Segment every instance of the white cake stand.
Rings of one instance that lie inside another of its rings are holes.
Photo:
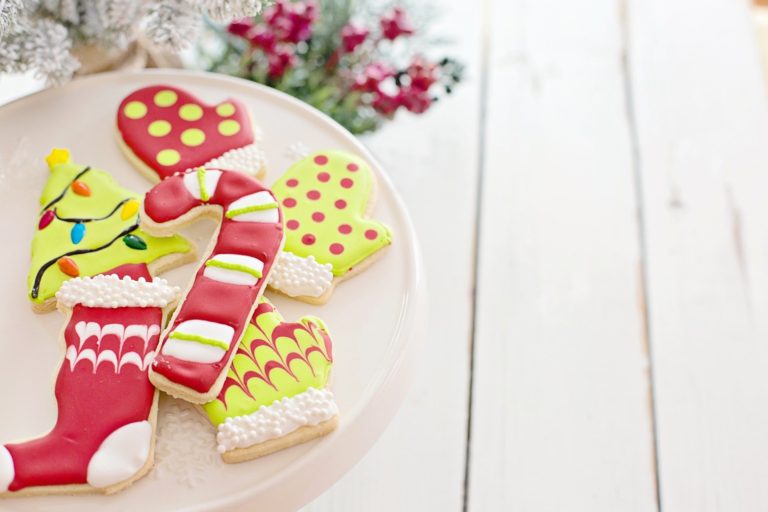
[[[35,227],[38,199],[47,171],[43,158],[53,146],[70,148],[75,161],[109,170],[123,186],[145,192],[150,185],[129,165],[114,141],[115,110],[123,97],[136,88],[156,83],[166,83],[186,88],[206,102],[215,103],[229,96],[245,101],[262,131],[271,183],[297,156],[297,151],[336,148],[359,154],[372,164],[380,180],[374,217],[391,226],[395,242],[379,260],[363,273],[339,286],[327,306],[312,306],[275,295],[270,295],[288,321],[310,313],[326,320],[334,338],[335,361],[333,387],[341,412],[340,428],[325,438],[254,461],[236,465],[222,464],[214,450],[214,431],[193,408],[171,399],[163,399],[161,406],[156,470],[126,490],[113,496],[65,496],[0,500],[0,510],[26,511],[181,510],[294,510],[320,494],[356,463],[380,435],[403,399],[415,361],[414,347],[426,331],[424,290],[419,251],[409,216],[383,170],[359,141],[328,117],[286,95],[246,81],[212,74],[166,70],[96,75],[21,99],[0,109],[0,188],[3,192],[0,263],[0,398],[3,404],[0,425],[0,443],[39,436],[54,424],[56,412],[51,383],[62,355],[57,337],[64,323],[61,314],[34,315],[25,297],[29,246]],[[186,232],[202,248],[214,225],[208,224]],[[191,264],[164,275],[179,286],[191,278]]]

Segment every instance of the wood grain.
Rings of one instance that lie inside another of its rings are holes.
[[[457,93],[422,116],[399,114],[396,122],[365,140],[392,178],[408,206],[420,238],[428,285],[431,325],[419,365],[422,369],[413,383],[412,390],[401,411],[377,444],[347,476],[304,510],[313,512],[332,511],[459,511],[462,507],[466,437],[474,241],[476,188],[479,156],[480,53],[481,11],[471,3],[443,0],[435,5],[443,8],[434,26],[434,33],[447,35],[457,43],[438,48],[437,52],[455,55],[468,64],[467,81],[457,89]]]
[[[655,384],[662,509],[672,511],[768,510],[768,437],[765,433],[768,417],[768,351],[768,232],[765,225],[768,218],[768,106],[746,2],[631,0],[628,12],[632,83],[639,138],[648,258],[649,300]]]
[[[496,0],[491,2],[491,36],[477,314],[469,492],[469,510],[573,511],[648,511],[656,509],[650,399],[642,305],[642,293],[631,148],[621,63],[623,51],[618,3],[611,1],[579,2]]]

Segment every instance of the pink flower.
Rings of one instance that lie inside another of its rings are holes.
[[[278,44],[271,53],[268,54],[268,76],[273,79],[277,79],[283,76],[288,69],[295,65],[296,61],[296,57],[294,53],[293,48],[285,44]]]
[[[363,43],[369,34],[370,31],[366,28],[358,25],[352,22],[350,22],[342,28],[341,32],[342,42],[342,46],[345,52],[350,53],[354,51],[359,45]]]
[[[426,90],[415,88],[413,86],[401,89],[401,104],[408,110],[413,113],[420,114],[425,112],[432,105],[432,99]]]
[[[394,95],[378,91],[375,95],[371,106],[379,113],[387,117],[391,117],[401,105],[401,98],[399,94]]]
[[[253,22],[251,18],[240,18],[242,19],[235,20],[230,23],[227,28],[228,32],[233,35],[245,38],[247,33],[253,26]]]
[[[263,25],[259,25],[253,27],[246,35],[252,46],[260,48],[268,53],[274,50],[275,46],[277,43],[277,38],[274,32],[270,28]]]
[[[410,79],[410,86],[418,90],[427,91],[438,79],[438,65],[427,60],[422,56],[417,55],[412,60],[406,71]]]
[[[285,42],[296,43],[310,39],[312,31],[312,25],[317,18],[317,4],[313,1],[308,1],[291,3],[285,0],[278,0],[277,2],[265,10],[263,18],[279,40]]]
[[[382,33],[386,39],[393,40],[402,35],[406,36],[414,33],[415,29],[408,17],[403,9],[399,7],[395,7],[391,12],[382,16],[380,22]]]
[[[356,77],[353,89],[366,92],[374,92],[379,90],[380,83],[389,78],[393,77],[395,74],[395,70],[390,66],[381,62],[374,62],[366,67],[362,74]]]

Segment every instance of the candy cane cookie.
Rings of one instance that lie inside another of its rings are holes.
[[[294,164],[273,184],[272,189],[281,204],[286,222],[286,238],[284,251],[277,262],[275,271],[270,281],[270,287],[287,295],[307,302],[321,304],[327,301],[337,283],[358,273],[372,263],[381,250],[391,244],[392,236],[388,226],[367,217],[373,208],[375,183],[374,174],[366,162],[359,157],[339,151],[322,151],[307,157]]]
[[[138,170],[154,183],[174,174],[202,166],[236,170],[262,178],[265,172],[265,155],[258,146],[257,131],[253,129],[247,108],[240,102],[234,99],[227,99],[216,105],[207,105],[188,92],[176,87],[165,85],[155,85],[136,90],[123,99],[117,111],[117,142],[128,158]]]
[[[331,338],[324,323],[317,317],[304,317],[295,323],[287,322],[267,299],[262,298],[247,328],[218,397],[203,407],[212,424],[217,427],[217,446],[224,462],[233,463],[254,459],[327,434],[335,428],[338,422],[338,410],[331,391],[327,389],[333,360]]]
[[[110,494],[128,486],[152,469],[158,393],[148,379],[148,368],[156,349],[166,310],[174,304],[179,290],[159,278],[152,279],[145,264],[127,264],[95,277],[77,277],[64,282],[57,293],[57,306],[68,317],[61,335],[65,348],[55,385],[58,416],[54,427],[48,434],[33,440],[0,445],[0,497],[97,492]]]
[[[150,372],[150,379],[161,390],[194,403],[204,403],[215,399],[220,391],[239,342],[264,290],[275,258],[282,248],[284,235],[281,211],[271,191],[254,178],[241,172],[200,168],[164,179],[147,193],[142,206],[142,226],[146,231],[160,236],[170,234],[201,216],[211,216],[219,221],[218,230],[196,274],[162,336],[159,349]]]

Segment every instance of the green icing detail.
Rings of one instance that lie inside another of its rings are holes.
[[[199,186],[201,199],[202,201],[207,202],[210,198],[207,190],[205,186],[205,171],[204,167],[197,168],[197,178]]]
[[[224,350],[228,350],[229,346],[228,344],[222,341],[198,335],[174,331],[169,335],[169,338],[178,339],[187,341],[191,341],[220,348]]]
[[[247,273],[257,278],[262,278],[262,273],[258,269],[252,268],[245,265],[226,262],[219,260],[212,259],[205,262],[205,266],[215,267]]]
[[[286,397],[293,397],[313,387],[323,390],[327,385],[332,367],[331,354],[327,353],[325,338],[328,334],[325,324],[317,317],[304,317],[297,323],[287,323],[266,298],[262,298],[253,319],[247,328],[238,348],[219,397],[203,406],[212,423],[217,426],[228,418],[251,414],[263,406]]]
[[[239,208],[229,210],[225,213],[227,218],[231,218],[248,213],[259,211],[264,211],[274,209],[278,207],[278,203],[266,203]]]
[[[319,263],[332,265],[332,271],[335,276],[341,276],[373,254],[392,243],[392,234],[388,227],[378,221],[364,217],[373,190],[374,180],[372,170],[363,159],[341,151],[322,151],[309,156],[292,165],[272,186],[272,190],[280,203],[289,198],[296,200],[296,206],[282,209],[285,222],[297,220],[299,228],[294,230],[287,229],[284,250],[302,257],[314,256]],[[314,244],[307,245],[302,242],[302,236],[312,234],[316,240]],[[326,215],[322,222],[313,221],[312,214],[319,211]],[[307,193],[313,190],[320,192],[320,198],[315,200],[308,199]],[[340,254],[334,254],[330,249],[333,244],[339,244],[344,248]],[[339,228],[343,223],[352,227],[348,234],[340,233]],[[373,240],[366,238],[365,233],[370,230],[376,231],[377,235]],[[315,157],[325,156],[328,160],[322,165],[315,162]],[[331,177],[326,181],[320,181],[317,176],[325,172]],[[346,206],[340,209],[335,205],[338,200],[345,200]],[[342,186],[343,180],[351,180],[352,186],[348,188]],[[299,185],[292,187],[286,185],[291,180],[297,180]],[[349,170],[348,166],[357,167],[353,172]]]
[[[180,236],[154,237],[137,228],[130,231],[130,235],[142,239],[147,247],[143,250],[137,250],[129,246],[116,236],[138,223],[138,212],[124,220],[118,213],[88,224],[88,236],[78,244],[73,244],[69,236],[72,224],[55,219],[43,230],[36,230],[31,244],[31,262],[28,278],[29,299],[36,303],[41,303],[53,297],[63,282],[71,278],[59,269],[55,262],[61,255],[73,251],[94,249],[106,245],[102,250],[69,256],[78,264],[81,276],[92,276],[112,269],[123,264],[151,263],[161,257],[175,253],[188,253],[191,249],[190,243]],[[71,192],[70,183],[86,166],[69,161],[53,165],[40,199],[40,207],[47,205],[64,192],[63,197],[51,207],[61,218],[99,218],[114,210],[115,205],[126,199],[142,199],[141,195],[120,187],[107,172],[93,168],[78,179],[86,183],[92,192],[91,196],[82,196]],[[36,276],[42,267],[53,259],[54,264],[48,266],[42,273],[37,297],[32,299],[32,290]]]

